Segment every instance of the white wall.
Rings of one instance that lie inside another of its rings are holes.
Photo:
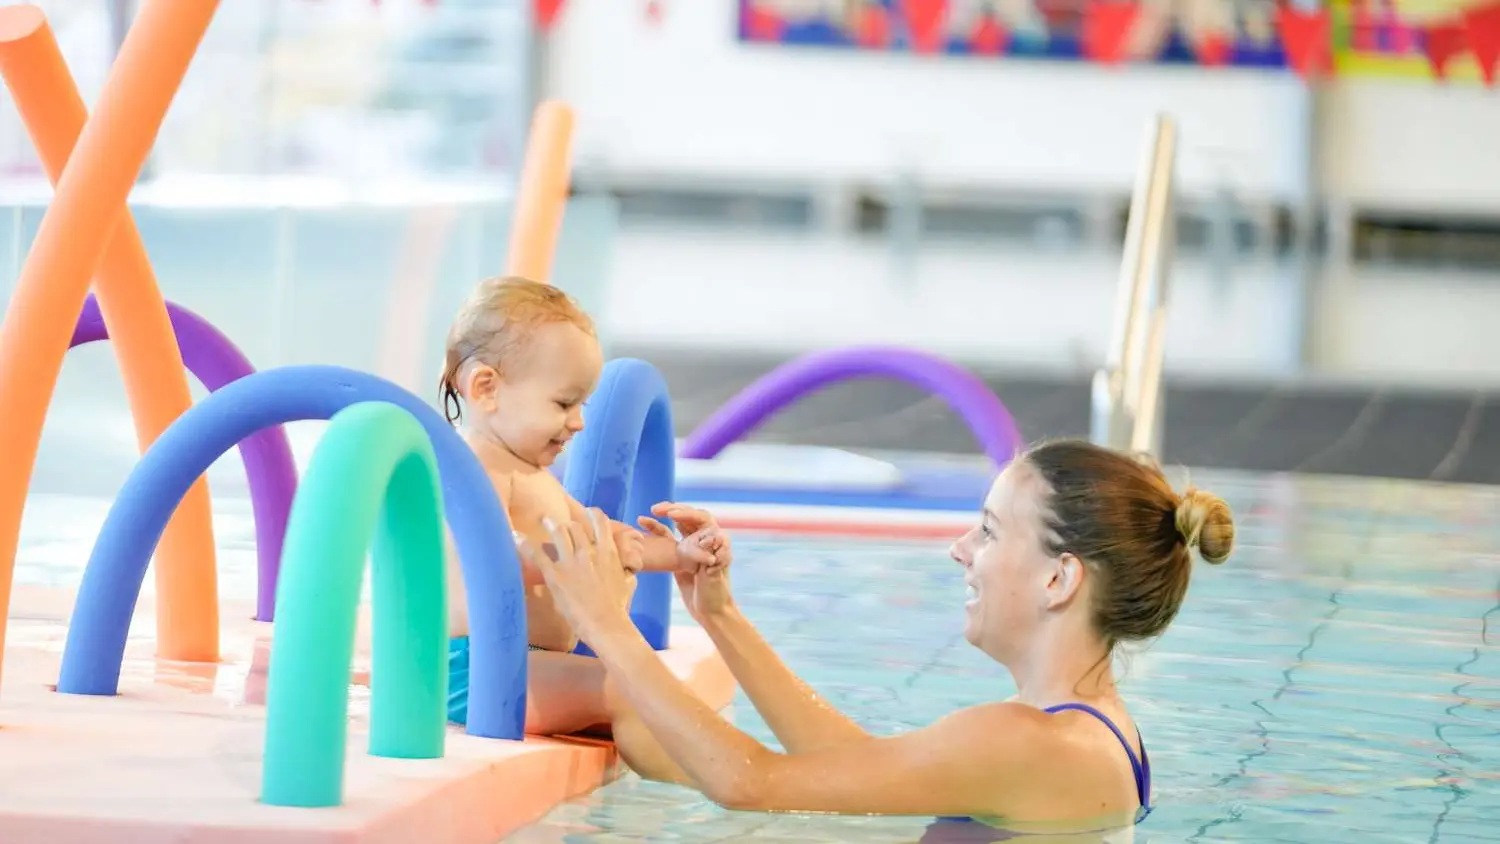
[[[1321,97],[1319,141],[1320,187],[1330,199],[1360,207],[1419,212],[1500,214],[1500,93],[1469,82],[1441,85],[1415,80],[1347,79],[1328,85]]]
[[[632,227],[621,230],[612,248],[610,283],[602,312],[612,340],[624,345],[794,354],[821,348],[864,343],[914,345],[977,367],[1091,371],[1104,361],[1119,268],[1119,256],[1000,246],[925,245],[908,276],[883,242],[849,238],[778,236]],[[1493,330],[1494,314],[1500,311],[1500,286],[1485,275],[1345,266],[1326,268],[1315,289],[1309,365],[1301,365],[1304,296],[1292,267],[1237,258],[1225,268],[1197,258],[1179,258],[1173,269],[1166,370],[1199,377],[1302,378],[1425,386],[1487,386],[1500,384],[1500,335]]]
[[[1104,361],[1120,263],[1118,255],[997,247],[925,247],[909,277],[897,269],[886,243],[849,239],[631,228],[622,230],[614,246],[606,312],[611,337],[619,344],[797,353],[811,349],[865,343],[910,345],[940,353],[972,366],[1092,370]],[[1300,300],[1295,278],[1274,266],[1246,262],[1227,277],[1217,276],[1203,261],[1180,260],[1173,270],[1167,368],[1203,374],[1285,375],[1298,369]]]
[[[1316,371],[1343,378],[1418,385],[1500,385],[1500,334],[1495,331],[1495,314],[1500,313],[1500,286],[1493,274],[1473,274],[1365,267],[1356,272],[1346,268],[1329,271],[1319,291],[1318,311],[1322,314],[1313,337],[1312,360]]]
[[[661,24],[647,24],[641,3],[576,0],[567,4],[547,48],[546,91],[579,109],[577,157],[581,171],[600,166],[624,181],[707,179],[725,183],[810,179],[881,181],[909,162],[930,185],[1003,190],[1128,191],[1147,120],[1156,109],[1172,112],[1182,126],[1179,178],[1184,196],[1211,194],[1221,184],[1247,200],[1301,201],[1310,178],[1336,204],[1442,213],[1500,212],[1500,103],[1493,92],[1471,82],[1442,85],[1418,79],[1346,78],[1320,84],[1316,94],[1291,72],[1139,66],[1116,70],[1065,62],[972,60],[741,44],[736,38],[736,0],[699,0],[665,3]],[[1318,170],[1309,176],[1308,155],[1316,149]]]
[[[734,0],[699,0],[665,3],[661,24],[647,24],[641,3],[576,0],[567,5],[547,46],[546,91],[574,105],[579,115],[574,157],[582,171],[597,165],[624,179],[709,179],[726,182],[766,179],[883,180],[904,162],[914,161],[928,184],[988,188],[1125,192],[1132,184],[1147,123],[1157,109],[1172,112],[1182,127],[1179,174],[1184,195],[1207,194],[1226,183],[1243,197],[1294,201],[1304,193],[1308,90],[1290,74],[1141,66],[1116,70],[1066,62],[970,60],[741,44],[736,38],[737,4]]]

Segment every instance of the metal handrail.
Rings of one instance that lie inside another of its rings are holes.
[[[1096,372],[1092,387],[1091,439],[1098,444],[1160,456],[1164,392],[1161,386],[1170,270],[1174,251],[1175,231],[1174,193],[1177,128],[1173,118],[1161,113],[1154,118],[1134,188],[1127,225],[1111,341],[1104,367]]]

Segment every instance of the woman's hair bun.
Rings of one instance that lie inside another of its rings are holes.
[[[1218,496],[1190,487],[1180,498],[1175,511],[1176,528],[1189,548],[1195,548],[1204,561],[1213,564],[1219,564],[1225,561],[1233,550],[1235,528],[1232,514],[1227,504]]]

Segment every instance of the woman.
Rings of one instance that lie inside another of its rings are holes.
[[[686,605],[713,639],[741,686],[786,749],[774,752],[724,720],[679,683],[642,638],[612,596],[621,570],[607,541],[592,552],[591,528],[576,523],[553,528],[555,547],[545,556],[523,547],[543,572],[566,616],[606,666],[608,675],[679,770],[664,775],[684,779],[723,806],[738,809],[1001,818],[1008,825],[1077,819],[1139,818],[1150,805],[1150,762],[1114,682],[1110,656],[1115,644],[1159,636],[1175,616],[1187,589],[1194,547],[1207,562],[1220,563],[1230,554],[1235,529],[1225,502],[1201,490],[1177,495],[1159,470],[1089,443],[1067,441],[1041,445],[1020,456],[1001,472],[987,496],[978,523],[951,547],[968,589],[965,635],[969,642],[1009,669],[1019,691],[1012,699],[964,708],[922,729],[891,737],[874,737],[823,701],[790,672],[734,604],[722,565],[677,577]],[[684,532],[696,532],[711,516],[675,506],[668,513]]]

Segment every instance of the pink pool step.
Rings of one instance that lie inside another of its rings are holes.
[[[142,606],[143,634],[131,642],[119,697],[63,696],[52,691],[69,600],[18,588],[14,601],[0,704],[0,842],[7,844],[157,844],[189,844],[376,844],[489,844],[544,815],[559,803],[608,783],[623,771],[611,744],[605,741],[528,738],[524,743],[478,739],[450,729],[444,759],[397,761],[367,755],[368,688],[352,684],[345,805],[327,810],[268,807],[258,802],[265,709],[257,701],[256,653],[263,661],[269,626],[249,621],[249,612],[225,607],[224,661],[216,666],[161,663],[150,657],[150,609]],[[734,681],[704,633],[693,628],[677,628],[663,660],[709,704],[722,709],[734,695]]]

